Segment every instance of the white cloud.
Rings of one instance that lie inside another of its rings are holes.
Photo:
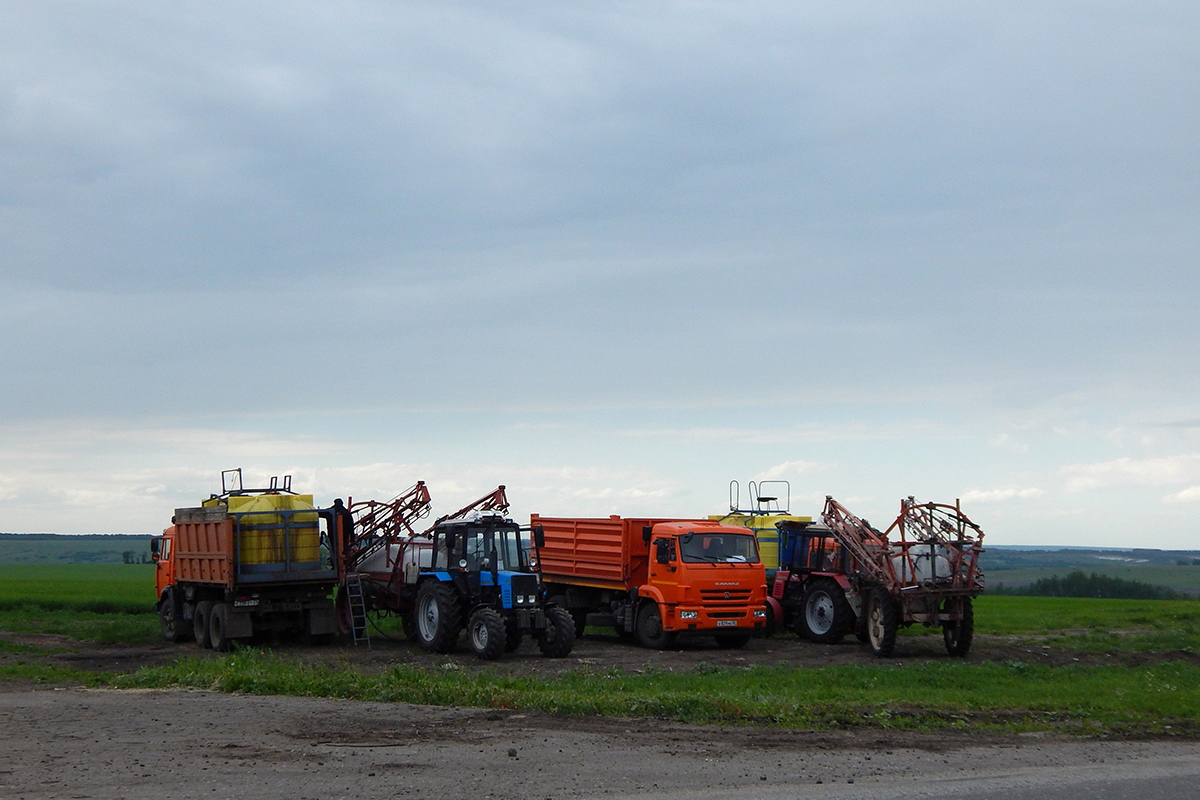
[[[986,503],[1001,502],[1016,499],[1032,499],[1044,496],[1046,492],[1040,488],[1030,487],[1023,488],[1011,487],[987,490],[972,489],[967,491],[961,497],[962,501]]]
[[[988,443],[994,447],[1016,453],[1025,453],[1029,452],[1029,445],[1012,439],[1006,432],[991,438]]]
[[[1163,498],[1163,502],[1170,503],[1187,503],[1200,501],[1200,486],[1193,486],[1167,496]]]
[[[826,469],[830,466],[820,462],[798,460],[784,462],[775,465],[755,475],[755,480],[780,480],[792,477],[797,477]]]
[[[1113,460],[1088,464],[1074,464],[1063,467],[1059,472],[1067,479],[1066,488],[1071,491],[1084,491],[1112,487],[1145,486],[1160,486],[1193,481],[1200,477],[1200,453],[1190,453],[1163,457],[1137,458],[1125,457]]]

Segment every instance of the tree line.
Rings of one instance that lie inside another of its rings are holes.
[[[1008,587],[1001,583],[987,589],[988,593],[1004,595],[1068,597],[1089,597],[1123,599],[1150,599],[1161,600],[1190,599],[1191,595],[1166,587],[1143,582],[1101,575],[1096,573],[1086,574],[1079,569],[1064,576],[1055,575],[1039,579],[1028,585]]]

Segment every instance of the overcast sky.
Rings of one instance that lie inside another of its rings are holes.
[[[243,467],[248,484],[285,474],[324,505],[339,497],[386,499],[425,479],[441,514],[505,483],[516,514],[696,516],[725,511],[730,480],[790,480],[792,512],[817,514],[827,493],[878,525],[897,515],[900,497],[962,503],[994,543],[1200,548],[1200,5],[1190,2],[541,3],[7,0],[0,11],[0,531],[157,533],[173,511],[219,490],[221,469]]]

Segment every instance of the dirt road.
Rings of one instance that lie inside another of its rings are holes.
[[[1131,780],[1183,780],[1189,787],[1200,774],[1200,743],[1065,742],[1026,736],[983,744],[972,736],[911,737],[908,747],[870,733],[784,733],[764,729],[685,726],[654,721],[571,718],[552,715],[299,698],[268,698],[195,691],[124,691],[63,688],[0,693],[0,796],[7,798],[126,798],[255,798],[261,800],[430,797],[451,800],[630,797],[689,798],[917,797],[966,796],[1009,788],[1026,797],[1051,788],[1128,785]]]
[[[912,735],[894,732],[783,732],[773,729],[687,726],[659,721],[563,717],[546,714],[293,698],[268,698],[195,691],[82,690],[67,683],[51,688],[0,681],[0,798],[254,798],[258,799],[435,797],[440,798],[591,798],[637,796],[666,798],[949,797],[1020,798],[1053,791],[1058,797],[1171,797],[1177,786],[1187,797],[1200,775],[1200,743],[1061,741],[1046,737],[967,734]],[[647,651],[600,634],[588,634],[567,659],[544,659],[530,643],[498,662],[482,663],[464,650],[445,656],[428,654],[407,643],[377,639],[370,650],[345,644],[326,648],[277,647],[282,656],[371,673],[403,662],[428,667],[554,675],[573,668],[686,671],[713,665],[876,663],[857,643],[818,646],[789,635],[754,641],[741,651],[720,650],[710,641],[693,641],[671,651]],[[85,669],[123,672],[184,657],[221,658],[192,645],[96,646],[53,637],[0,633],[0,638],[38,651],[0,652],[0,663],[24,660]],[[1115,662],[1109,655],[1082,656],[1021,640],[981,637],[971,658],[1049,663]],[[949,660],[938,637],[902,638],[894,664]],[[1129,663],[1145,663],[1146,656],[1128,654]]]

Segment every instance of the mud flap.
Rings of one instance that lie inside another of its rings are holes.
[[[253,626],[251,614],[234,612],[227,615],[227,623],[226,636],[230,639],[247,639],[253,636]]]
[[[338,633],[336,609],[331,608],[316,608],[308,610],[308,634],[313,635],[322,635]]]

